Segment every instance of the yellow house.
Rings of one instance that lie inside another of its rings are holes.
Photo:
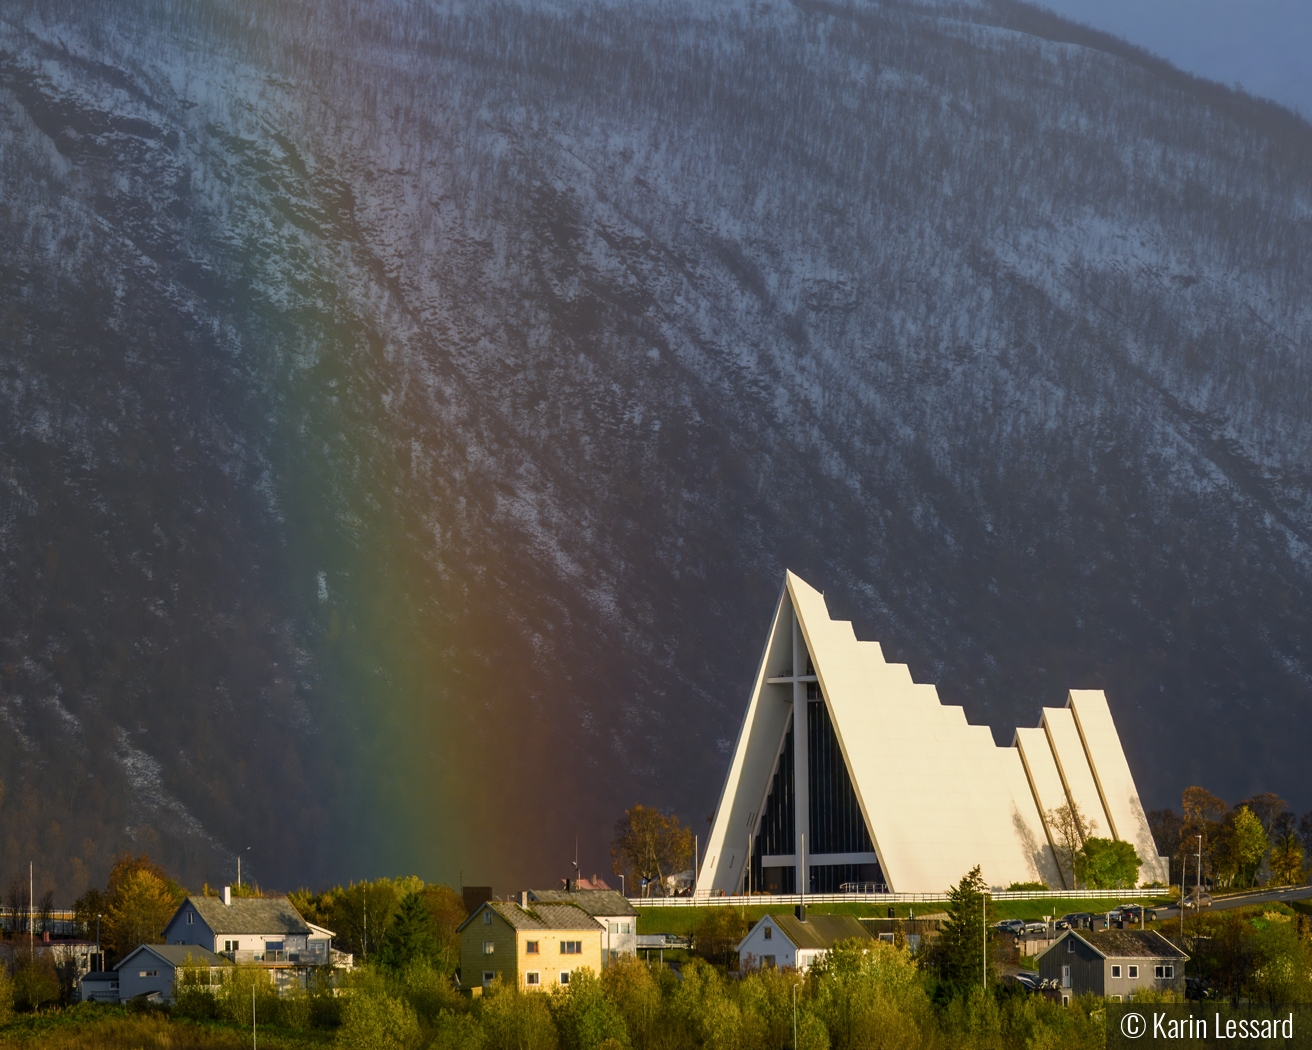
[[[587,967],[597,974],[601,973],[604,929],[593,917],[574,904],[533,902],[530,907],[525,899],[522,903],[491,901],[483,903],[459,928],[461,939],[461,984],[478,994],[498,976],[522,990],[540,990],[568,984],[571,973]]]

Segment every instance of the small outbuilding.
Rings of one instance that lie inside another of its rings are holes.
[[[125,957],[115,969],[118,979],[118,1001],[125,1002],[134,999],[153,999],[164,1002],[173,1002],[178,971],[185,969],[195,970],[201,983],[217,985],[222,982],[225,971],[231,970],[232,964],[229,960],[196,945],[155,945],[140,945]]]
[[[1189,956],[1156,931],[1132,930],[1068,930],[1038,957],[1039,975],[1048,988],[1057,988],[1064,1004],[1073,996],[1091,994],[1117,1001],[1127,1000],[1147,989],[1185,991],[1184,968]]]
[[[807,915],[804,908],[799,907],[794,914],[765,914],[753,927],[738,945],[739,965],[743,971],[756,967],[771,968],[791,967],[804,972],[838,943],[849,940],[870,941],[875,939],[862,923],[853,915]]]
[[[80,980],[81,1001],[119,1003],[119,976],[116,970],[107,971],[93,971],[83,974]]]

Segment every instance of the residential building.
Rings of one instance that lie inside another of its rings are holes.
[[[307,923],[287,897],[232,897],[229,887],[224,887],[222,897],[188,896],[165,928],[164,939],[169,946],[195,945],[222,956],[233,962],[262,964],[272,970],[275,984],[281,989],[295,983],[304,986],[309,969],[326,966],[349,969],[353,960],[350,955],[331,949],[333,931]]]
[[[1184,968],[1189,956],[1155,930],[1068,930],[1038,957],[1039,976],[1049,987],[1058,989],[1063,1002],[1068,1002],[1071,996],[1090,994],[1121,1001],[1131,998],[1145,989],[1185,991]]]
[[[457,928],[461,938],[461,984],[476,994],[498,977],[522,990],[537,990],[568,984],[571,974],[585,967],[599,974],[602,968],[604,928],[582,908],[573,903],[529,902],[525,893],[519,902],[486,901]]]
[[[621,893],[610,889],[567,888],[559,890],[527,890],[527,902],[574,904],[591,916],[605,931],[602,944],[603,966],[623,956],[637,956],[637,911]],[[586,880],[579,880],[578,886],[582,887]],[[601,881],[594,878],[593,885]]]
[[[753,927],[738,945],[739,965],[743,971],[756,967],[767,968],[793,968],[804,972],[839,942],[851,940],[869,942],[875,938],[856,917],[849,915],[809,915],[800,906],[793,914],[765,914]]]
[[[129,1001],[133,999],[145,999],[171,1003],[174,998],[178,971],[185,968],[194,969],[203,984],[220,984],[225,971],[232,969],[232,962],[198,945],[187,945],[142,945],[128,954],[115,969],[118,980],[115,999],[105,998],[114,992],[100,975],[88,974],[82,979],[83,999],[89,999],[88,990],[100,997],[99,1001]],[[100,978],[91,982],[89,990],[87,978]]]
[[[857,640],[850,622],[831,620],[823,595],[788,571],[753,685],[694,891],[700,896],[754,892],[837,892],[854,885],[897,892],[940,892],[979,863],[987,885],[1001,889],[1014,882],[1040,881],[1055,889],[1071,888],[1057,860],[1048,813],[1074,803],[1099,835],[1132,844],[1141,862],[1141,881],[1167,881],[1166,859],[1159,855],[1105,696],[1098,690],[1070,690],[1064,707],[1043,709],[1038,728],[1017,730],[1009,747],[996,747],[990,727],[968,724],[962,707],[942,705],[933,685],[914,683],[906,665],[887,662],[878,642]]]
[[[81,1001],[116,1003],[120,1002],[119,993],[119,973],[115,970],[107,971],[92,971],[83,974],[79,980]]]

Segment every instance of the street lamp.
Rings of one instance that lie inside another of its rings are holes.
[[[792,990],[793,1024],[793,1033],[794,1037],[793,1044],[794,1050],[796,1050],[798,1044],[797,1021],[797,1010],[796,1001],[799,982],[794,982]]]

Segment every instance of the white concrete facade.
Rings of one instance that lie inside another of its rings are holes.
[[[1132,842],[1142,862],[1141,881],[1167,881],[1166,859],[1159,857],[1105,698],[1099,690],[1072,690],[1065,707],[1044,709],[1039,729],[1019,729],[1011,747],[996,747],[989,727],[969,725],[962,708],[942,705],[933,685],[913,683],[906,665],[885,662],[879,643],[857,640],[849,622],[831,620],[822,595],[789,571],[774,616],[716,814],[696,888],[698,895],[743,892],[752,848],[795,710],[806,711],[808,683],[818,688],[886,886],[890,892],[942,892],[978,863],[989,886],[1001,889],[1014,882],[1042,881],[1054,889],[1069,888],[1056,859],[1047,812],[1072,800],[1096,825],[1092,834]],[[807,718],[799,717],[793,735],[794,845],[761,860],[794,868],[797,886],[809,886],[811,865],[858,863],[855,855],[816,855],[808,832]]]

